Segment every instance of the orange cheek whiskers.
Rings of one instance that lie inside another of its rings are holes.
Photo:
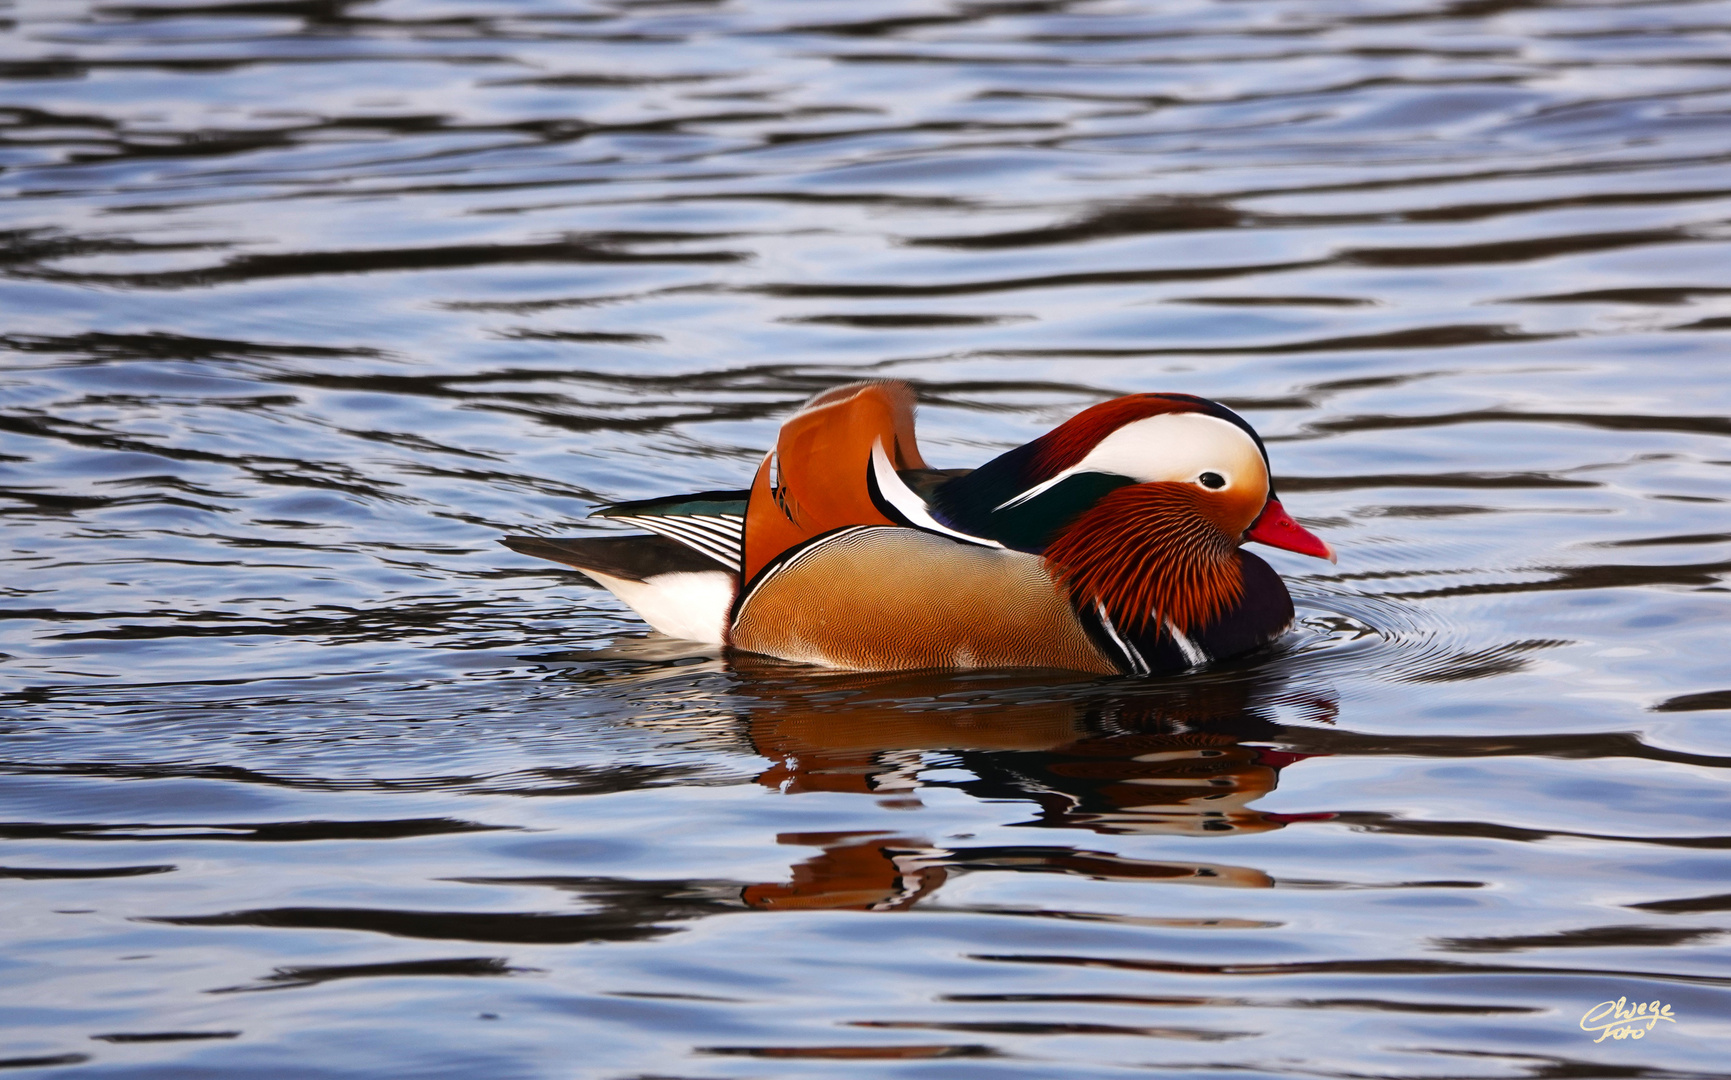
[[[1079,600],[1102,603],[1116,625],[1134,632],[1143,629],[1151,619],[1171,622],[1186,634],[1210,621],[1241,598],[1243,587],[1235,540],[1215,522],[1215,509],[1201,492],[1187,484],[1155,483],[1123,487],[1107,495],[1068,526],[1047,548],[1044,556],[1055,578],[1063,582]]]

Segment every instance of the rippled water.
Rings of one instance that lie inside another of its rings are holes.
[[[1731,450],[1731,1],[1130,0],[1003,2],[296,0],[122,3],[22,0],[0,32],[0,522],[7,530],[0,649],[0,1066],[119,1077],[1111,1077],[1137,1072],[1323,1077],[1719,1077],[1731,1028],[1726,482]],[[970,466],[1111,394],[1172,389],[1224,399],[1265,433],[1288,507],[1343,552],[1337,569],[1277,553],[1303,622],[1273,655],[1179,679],[790,674],[658,640],[612,598],[494,543],[503,532],[582,533],[597,501],[740,485],[798,401],[866,373],[912,380],[933,465]],[[1676,1016],[1640,1039],[1594,1041],[1581,1015],[1615,997],[1668,1003]]]

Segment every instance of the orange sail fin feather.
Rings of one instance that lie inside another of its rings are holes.
[[[1285,632],[1295,616],[1291,598],[1275,570],[1242,546],[1251,541],[1332,560],[1333,549],[1290,517],[1273,494],[1266,448],[1246,420],[1219,403],[1183,394],[1137,394],[1093,406],[1046,435],[972,470],[931,470],[921,457],[914,435],[914,393],[904,382],[851,383],[817,395],[787,421],[747,490],[712,491],[622,503],[597,512],[655,535],[506,540],[517,550],[575,565],[666,633],[783,660],[857,670],[1000,667],[1057,668],[1101,674],[1171,674],[1263,648]]]
[[[914,434],[914,395],[905,382],[854,383],[818,394],[782,426],[775,449],[764,460],[754,480],[747,509],[742,580],[748,584],[777,556],[828,531],[852,525],[901,524],[887,517],[872,499],[866,478],[871,469],[873,448],[880,443],[896,469],[924,469]]]

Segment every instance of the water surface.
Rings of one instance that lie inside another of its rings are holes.
[[[889,2],[388,0],[104,3],[22,0],[0,27],[0,694],[0,1067],[84,1077],[1113,1077],[1136,1074],[1314,1077],[1721,1077],[1731,1027],[1727,467],[1731,467],[1731,1]],[[1343,553],[1338,568],[1276,552],[1302,621],[1269,655],[1162,682],[1036,674],[839,675],[726,660],[655,637],[613,598],[495,544],[501,533],[583,534],[597,502],[741,484],[799,401],[863,375],[910,379],[934,466],[971,466],[1112,394],[1171,389],[1225,400],[1265,434],[1286,505]],[[1581,1015],[1616,997],[1669,1003],[1676,1017],[1640,1039],[1592,1041]]]

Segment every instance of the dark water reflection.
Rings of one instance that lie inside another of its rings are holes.
[[[272,0],[240,3],[22,3],[0,33],[0,853],[0,1068],[90,1076],[483,1077],[1039,1076],[1720,1077],[1731,996],[1727,619],[1731,156],[1731,2],[934,3]],[[1173,389],[1226,400],[1266,435],[1288,505],[1344,555],[1330,571],[1282,556],[1302,623],[1270,656],[1151,684],[1040,673],[860,676],[739,663],[653,637],[613,600],[495,543],[502,533],[581,533],[596,501],[738,485],[799,400],[868,373],[918,386],[925,453],[939,467],[972,465],[1110,394]],[[1589,1006],[1619,997],[1670,1004],[1678,1022],[1597,1044],[1578,1024]]]

